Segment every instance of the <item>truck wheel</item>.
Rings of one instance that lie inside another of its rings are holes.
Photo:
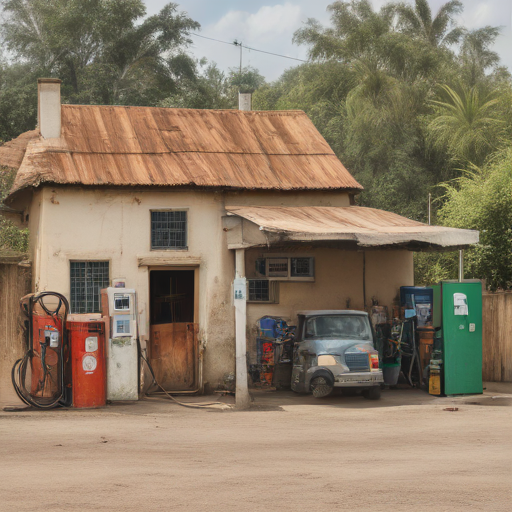
[[[375,386],[368,390],[363,393],[364,398],[371,400],[379,400],[381,397],[381,389],[379,386]]]
[[[322,398],[328,396],[332,392],[333,388],[327,381],[324,377],[315,377],[311,382],[311,387],[312,393],[315,398]]]

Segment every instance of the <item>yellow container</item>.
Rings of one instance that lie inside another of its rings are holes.
[[[430,371],[429,388],[429,394],[434,395],[440,395],[441,393],[441,380],[440,369],[432,369],[431,367]]]

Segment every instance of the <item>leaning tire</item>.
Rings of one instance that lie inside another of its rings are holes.
[[[311,382],[311,389],[312,393],[315,398],[322,398],[328,396],[332,392],[333,388],[328,382],[326,378],[320,376],[315,378]]]
[[[369,390],[365,391],[363,395],[366,399],[373,400],[379,400],[381,397],[381,388],[377,386],[376,386],[374,387],[373,387]]]

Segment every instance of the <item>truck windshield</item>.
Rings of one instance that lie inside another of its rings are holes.
[[[372,339],[371,329],[367,317],[363,316],[349,315],[331,315],[327,316],[317,316],[307,319],[306,324],[306,338],[330,337],[368,340]]]

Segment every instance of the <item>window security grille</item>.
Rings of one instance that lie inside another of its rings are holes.
[[[253,302],[257,302],[278,303],[278,282],[264,279],[249,279],[248,282],[249,286],[248,301]]]
[[[182,249],[187,247],[187,211],[156,211],[151,213],[151,249]]]
[[[291,277],[313,277],[314,273],[313,272],[313,258],[291,258]]]
[[[109,262],[74,261],[70,263],[71,302],[70,304],[71,312],[76,314],[89,313],[97,313],[101,312],[101,302],[100,293],[101,289],[109,286]]]
[[[249,301],[254,301],[269,302],[270,298],[269,280],[249,280]]]
[[[288,270],[289,258],[268,258],[268,277],[288,277]]]
[[[272,280],[277,280],[282,281],[286,280],[297,281],[314,281],[315,272],[314,257],[303,257],[282,256],[278,257],[270,258],[269,257],[255,259],[255,265],[256,277],[266,276]]]

